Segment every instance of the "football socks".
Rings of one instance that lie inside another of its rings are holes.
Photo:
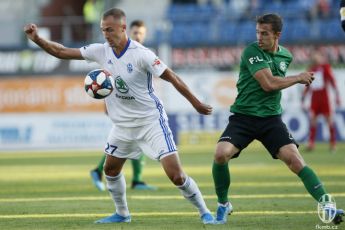
[[[183,196],[188,200],[198,209],[200,216],[201,216],[206,213],[210,213],[210,212],[207,207],[200,191],[197,185],[194,180],[190,177],[187,176],[185,181],[183,185],[179,186],[177,186],[180,190]]]
[[[141,182],[142,180],[142,171],[144,163],[144,155],[142,154],[139,159],[136,160],[136,159],[131,160],[132,163],[133,175],[132,181],[135,182]]]
[[[97,169],[98,172],[102,174],[103,172],[104,165],[106,158],[106,154],[104,154],[96,169]]]
[[[127,204],[126,195],[126,185],[125,178],[121,172],[120,174],[114,177],[108,176],[106,174],[107,187],[110,193],[115,205],[116,211],[116,213],[124,217],[129,216],[129,212]]]
[[[304,184],[304,185],[307,190],[318,203],[319,200],[326,192],[321,182],[318,177],[314,172],[312,169],[307,166],[305,166],[298,174]]]
[[[224,203],[228,202],[228,192],[230,184],[230,174],[229,170],[228,163],[223,164],[219,164],[215,162],[213,162],[212,173],[215,186],[216,193],[218,201],[218,203],[224,204]]]

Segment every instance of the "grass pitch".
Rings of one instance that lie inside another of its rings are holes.
[[[97,219],[113,214],[114,206],[107,192],[99,192],[93,186],[88,172],[96,166],[101,156],[102,152],[42,152],[20,153],[0,153],[0,229],[127,229],[175,229],[179,230],[188,229],[330,229],[345,229],[345,223],[338,226],[322,223],[318,218],[316,202],[309,196],[299,178],[289,171],[285,165],[278,160],[273,160],[263,147],[258,143],[252,143],[249,148],[242,152],[240,158],[230,161],[231,179],[231,184],[229,196],[234,207],[234,211],[227,224],[215,226],[204,226],[199,219],[198,214],[191,204],[184,200],[176,188],[169,181],[158,163],[147,159],[144,171],[144,178],[147,183],[160,187],[158,191],[135,191],[127,189],[128,204],[132,215],[132,223],[98,225],[93,223]],[[319,144],[314,152],[310,153],[303,152],[303,145],[300,150],[309,166],[313,168],[322,180],[328,192],[334,195],[338,207],[345,209],[345,144],[339,144],[337,152],[333,154],[329,153],[327,144]],[[184,170],[197,181],[207,203],[213,213],[216,208],[216,197],[214,191],[211,170],[213,158],[214,146],[180,146],[180,155]],[[131,179],[131,167],[128,161],[125,167],[125,174],[128,186]]]

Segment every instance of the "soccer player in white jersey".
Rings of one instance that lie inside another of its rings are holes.
[[[138,159],[131,159],[132,167],[133,171],[132,177],[131,188],[137,190],[156,190],[156,187],[145,183],[142,178],[142,173],[145,162],[145,158],[143,153]],[[146,31],[147,29],[144,22],[141,20],[135,20],[131,22],[129,29],[129,33],[130,39],[134,40],[142,44],[143,44],[146,37]],[[106,189],[102,181],[102,177],[104,169],[104,163],[106,159],[106,154],[103,154],[101,160],[98,164],[97,167],[90,171],[90,173],[93,183],[99,191],[103,191]]]
[[[123,11],[116,8],[112,8],[103,13],[102,19],[100,24],[103,35],[106,40],[105,44],[93,44],[79,48],[68,48],[58,43],[41,38],[37,32],[37,26],[33,24],[25,25],[24,30],[28,37],[49,54],[61,59],[74,59],[85,60],[98,63],[114,77],[116,89],[105,100],[108,114],[113,122],[113,127],[109,134],[105,150],[107,157],[104,169],[108,189],[115,204],[116,212],[112,215],[95,222],[100,223],[130,222],[131,218],[127,204],[126,195],[126,184],[125,179],[121,171],[126,159],[137,159],[143,152],[153,159],[159,161],[168,177],[180,190],[183,196],[188,200],[198,209],[203,224],[214,224],[214,219],[204,201],[201,192],[193,179],[185,174],[182,168],[174,141],[167,120],[167,116],[161,101],[155,94],[152,82],[152,76],[159,77],[171,83],[192,105],[200,114],[209,115],[212,111],[212,107],[201,102],[195,97],[184,82],[151,51],[137,42],[129,39],[126,33],[126,17]]]

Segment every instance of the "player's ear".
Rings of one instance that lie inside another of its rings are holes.
[[[278,39],[280,39],[281,36],[281,32],[275,32],[275,37]]]
[[[127,25],[125,24],[122,25],[123,32],[126,31],[127,27]]]

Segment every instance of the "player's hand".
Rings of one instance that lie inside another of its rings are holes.
[[[315,77],[314,78],[314,73],[312,72],[304,72],[302,73],[301,73],[297,76],[299,76],[299,83],[304,84],[307,86],[309,86],[313,81]]]
[[[339,96],[336,96],[336,103],[337,107],[340,107],[341,103],[340,98]]]
[[[24,27],[24,31],[29,39],[33,41],[35,41],[38,37],[38,29],[36,25],[34,24],[28,24]]]
[[[212,107],[209,105],[201,103],[200,103],[197,105],[193,107],[201,114],[206,115],[210,115],[212,112]]]

